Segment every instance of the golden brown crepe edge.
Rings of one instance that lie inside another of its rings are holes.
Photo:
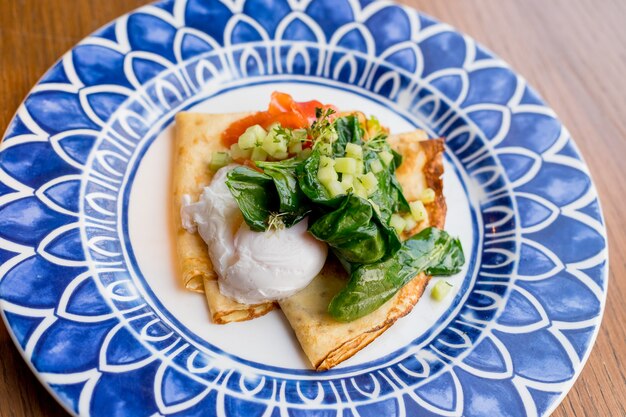
[[[207,302],[210,306],[220,305],[221,307],[212,312],[212,321],[217,324],[227,324],[233,322],[238,322],[250,320],[264,315],[275,308],[276,304],[271,302],[251,305],[239,303],[221,294],[219,290],[217,280],[204,280],[204,285]]]
[[[379,325],[346,342],[329,353],[323,360],[316,364],[313,364],[315,370],[320,371],[328,370],[353,356],[372,342],[389,328],[399,319],[408,314],[421,297],[431,277],[421,273],[412,280],[400,290],[394,299],[396,301],[390,311],[386,320]]]
[[[435,201],[424,205],[429,215],[429,225],[440,229],[444,229],[447,211],[447,207],[443,191],[443,153],[445,149],[444,140],[440,138],[438,139],[432,139],[422,142],[421,146],[426,154],[426,163],[423,169],[427,186],[435,191]]]

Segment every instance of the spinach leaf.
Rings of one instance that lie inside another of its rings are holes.
[[[310,200],[316,203],[332,207],[336,207],[344,197],[342,196],[332,197],[325,187],[319,182],[317,175],[320,162],[321,152],[317,149],[315,149],[308,158],[298,165],[296,167],[296,174],[299,187]]]
[[[238,167],[228,172],[226,184],[237,202],[241,211],[245,221],[253,231],[264,231],[267,227],[267,219],[274,210],[274,203],[277,199],[276,192],[272,177],[247,167]]]
[[[374,174],[377,178],[378,184],[377,190],[368,198],[378,205],[382,221],[386,224],[390,221],[391,215],[395,212],[397,197],[391,185],[392,181],[391,180],[393,174],[390,169],[384,169],[379,172]],[[377,153],[368,149],[364,153],[364,160],[366,168],[366,171],[371,171],[371,164],[375,161],[380,161]]]
[[[374,174],[378,181],[378,190],[369,198],[379,206],[384,221],[388,222],[392,214],[396,212],[406,212],[410,211],[410,207],[403,193],[402,187],[398,181],[395,172],[397,168],[402,162],[402,156],[393,150],[386,140],[387,134],[381,134],[364,143],[364,161],[366,165],[366,169],[370,172],[372,164],[376,161],[380,161],[379,153],[384,151],[389,152],[394,156],[391,162],[387,165],[383,164],[384,169]]]
[[[275,185],[279,200],[279,211],[282,215],[281,218],[286,227],[290,227],[300,221],[311,211],[311,207],[306,196],[299,187],[296,175],[296,168],[301,162],[293,159],[276,162],[265,162],[257,161],[256,165],[263,170],[265,174],[271,177]]]
[[[319,181],[317,177],[317,173],[319,168],[320,158],[322,154],[319,149],[314,149],[311,155],[296,168],[296,172],[299,186],[306,196],[315,203],[321,204],[326,206],[337,207],[345,196],[331,197],[328,191]],[[333,143],[333,149],[332,151],[334,156],[344,156],[345,152],[345,148],[348,143],[362,144],[363,130],[356,116],[352,116],[339,117],[332,123],[338,136]]]
[[[395,164],[392,162],[389,166],[374,174],[378,182],[378,189],[369,198],[380,207],[381,216],[384,222],[388,223],[393,213],[400,212],[406,212],[410,211],[408,203],[402,192],[402,188],[395,175]],[[375,161],[379,161],[378,153],[371,150],[366,150],[364,154],[364,159],[367,169],[371,171],[371,164]]]
[[[410,210],[409,204],[404,195],[402,187],[397,178],[395,172],[402,163],[403,158],[401,154],[392,149],[390,145],[386,142],[386,146],[387,146],[394,157],[391,166],[388,168],[392,171],[391,180],[391,191],[395,193],[396,199],[396,206],[395,211],[405,212],[409,212]]]
[[[394,196],[392,197],[395,202],[394,212],[410,212],[410,206],[403,193],[403,190],[401,185],[398,181],[396,176],[392,174],[390,184],[390,192]]]
[[[398,249],[400,245],[398,238],[394,231],[380,221],[369,202],[357,196],[351,194],[344,198],[341,204],[337,209],[322,216],[310,225],[309,232],[318,239],[327,242],[339,257],[348,262],[361,264],[375,262],[390,255]]]
[[[356,116],[352,115],[335,119],[335,129],[337,134],[337,138],[333,144],[333,152],[334,156],[344,156],[345,152],[345,148],[348,143],[353,143],[358,145],[362,145],[363,130]]]
[[[352,271],[350,280],[346,287],[335,296],[328,307],[329,314],[339,321],[348,322],[364,316],[375,310],[391,298],[399,290],[417,275],[422,272],[431,275],[451,275],[458,272],[465,261],[461,245],[459,240],[450,236],[444,231],[434,228],[428,228],[404,242],[400,250],[392,257],[377,263],[358,266]]]

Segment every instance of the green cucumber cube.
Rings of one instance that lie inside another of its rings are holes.
[[[260,147],[256,147],[252,150],[251,159],[254,161],[263,161],[267,160],[268,154]]]
[[[296,159],[299,160],[304,160],[308,158],[311,154],[312,153],[312,149],[308,148],[307,149],[303,149],[300,153],[297,154]]]
[[[267,132],[261,126],[257,124],[249,127],[239,138],[238,141],[239,147],[242,149],[251,149],[262,144],[263,140],[267,135]]]
[[[420,198],[421,201],[425,204],[431,203],[435,201],[436,195],[435,191],[431,188],[427,188],[422,191]]]
[[[394,159],[393,154],[388,151],[383,151],[379,153],[379,156],[385,164],[385,165],[389,166],[393,160]]]
[[[368,173],[361,176],[360,179],[366,191],[368,196],[374,193],[378,188],[378,181],[376,177],[372,172],[368,172]]]
[[[394,213],[391,217],[389,224],[389,225],[395,229],[398,235],[399,235],[404,231],[406,226],[406,222],[403,218],[403,217],[399,215]]]
[[[294,154],[299,154],[303,150],[302,146],[302,142],[298,141],[299,142],[291,142],[288,148],[289,153]]]
[[[352,174],[356,173],[357,164],[357,160],[353,158],[345,157],[335,159],[334,167],[337,172],[341,173]]]
[[[366,190],[362,183],[361,183],[360,179],[357,178],[353,180],[353,193],[359,197],[366,199],[368,195]]]
[[[338,175],[336,171],[331,167],[330,166],[326,166],[319,169],[317,175],[319,181],[323,184],[333,181],[338,181]]]
[[[453,285],[444,280],[441,280],[436,283],[431,292],[431,296],[434,300],[438,301],[442,301],[449,293],[453,286]]]
[[[427,212],[424,205],[421,201],[415,201],[409,203],[410,210],[412,216],[415,221],[420,222],[426,219],[427,217]]]
[[[216,171],[232,162],[232,159],[228,152],[213,152],[209,167],[212,171]]]
[[[322,183],[328,191],[331,196],[331,197],[335,197],[339,195],[345,194],[345,192],[341,184],[338,180],[333,180],[326,182],[322,182]]]
[[[381,172],[384,168],[380,160],[375,160],[370,163],[370,170],[375,174]]]
[[[348,143],[346,146],[346,155],[349,157],[356,159],[362,159],[363,155],[363,151],[362,147],[356,144],[352,143]]]
[[[252,148],[248,149],[242,149],[239,144],[233,144],[230,148],[230,152],[232,159],[237,160],[243,160],[250,159],[252,154],[253,150]]]

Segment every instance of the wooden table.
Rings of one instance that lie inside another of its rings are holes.
[[[611,266],[609,292],[603,323],[594,349],[578,381],[554,414],[558,416],[626,416],[626,388],[626,215],[626,160],[626,2],[622,0],[405,0],[404,2],[457,27],[494,51],[526,77],[556,111],[570,130],[587,162],[599,191],[609,231]],[[34,83],[57,58],[85,36],[107,22],[146,2],[139,0],[0,0],[0,131],[4,131],[15,110]],[[33,375],[12,343],[4,325],[0,321],[0,417],[50,417],[66,415]]]

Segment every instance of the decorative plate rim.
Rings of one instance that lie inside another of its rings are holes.
[[[514,76],[517,84],[515,89],[522,87],[522,94],[530,93],[545,110],[552,112],[552,117],[561,128],[566,136],[560,149],[554,152],[553,156],[562,151],[565,147],[570,146],[572,155],[571,159],[580,161],[580,167],[576,168],[589,180],[586,192],[579,198],[582,199],[588,193],[592,201],[578,209],[586,209],[592,204],[596,205],[591,214],[584,214],[590,218],[595,218],[598,222],[599,231],[595,230],[603,240],[603,249],[594,256],[601,258],[601,262],[595,265],[600,266],[602,276],[598,278],[599,282],[597,282],[600,293],[598,311],[595,316],[587,320],[593,328],[592,332],[587,335],[586,342],[582,355],[579,359],[577,364],[573,364],[573,374],[568,379],[561,382],[556,397],[550,399],[546,407],[537,414],[542,415],[549,415],[559,404],[576,381],[590,354],[598,334],[606,303],[606,298],[608,289],[609,267],[608,241],[606,231],[606,226],[596,188],[585,162],[576,145],[551,109],[545,105],[544,101],[532,88],[528,86],[525,80],[514,71],[496,55],[486,49],[481,45],[476,44],[472,39],[465,35],[460,35],[457,30],[423,14],[405,6],[398,6],[391,2],[384,1],[376,3],[379,10],[371,14],[370,18],[381,10],[391,9],[400,10],[410,19],[422,19],[426,22],[436,27],[442,27],[451,33],[458,35],[465,41],[476,48],[475,53],[483,53],[490,62],[497,64],[497,67]],[[8,146],[5,141],[16,137],[15,132],[23,128],[20,124],[24,124],[23,118],[26,112],[29,118],[33,116],[26,108],[28,100],[41,91],[47,91],[41,86],[49,83],[52,78],[59,77],[60,71],[68,71],[64,60],[72,59],[72,56],[79,47],[86,44],[88,40],[101,36],[112,29],[115,31],[114,36],[120,36],[119,32],[123,30],[121,22],[128,24],[128,20],[133,16],[144,13],[163,19],[163,22],[170,24],[176,19],[172,16],[167,17],[170,13],[169,6],[173,5],[171,12],[176,14],[176,10],[188,6],[193,0],[185,1],[181,0],[177,1],[164,0],[137,9],[116,19],[112,22],[102,27],[79,43],[69,51],[47,71],[45,75],[40,79],[20,105],[5,133],[0,152],[0,157],[5,156],[5,158],[0,160],[0,185],[11,190],[0,190],[0,197],[21,192],[26,189],[21,182],[6,172],[5,167],[12,162],[6,155],[6,150],[14,146],[12,141]],[[67,393],[55,389],[50,385],[55,385],[55,377],[51,374],[37,370],[32,358],[26,351],[23,340],[21,340],[7,315],[7,311],[11,314],[15,314],[15,308],[12,312],[6,309],[9,304],[3,297],[2,287],[0,285],[0,308],[2,315],[12,339],[31,369],[46,388],[69,413],[76,414],[80,408],[79,404],[72,405],[61,394],[66,395]],[[0,283],[2,283],[1,276],[10,273],[19,263],[13,266],[12,261],[21,255],[16,255],[8,258],[0,258],[5,267],[7,262],[11,263],[11,269],[3,270],[0,276]],[[367,2],[363,5],[353,2],[347,1],[354,13],[356,6],[363,8],[359,10],[372,8],[371,3]],[[84,86],[86,85],[80,78],[76,71],[71,75],[63,74],[73,84],[72,76]],[[9,199],[7,203],[1,200],[0,207],[0,213],[7,206],[19,200]],[[544,152],[537,152],[542,163],[544,161],[543,154],[554,147],[554,142]],[[306,2],[307,7],[314,3],[324,4],[325,0]],[[244,8],[245,2],[239,5],[234,2],[232,6]],[[129,33],[126,33],[126,42],[130,47]],[[41,128],[34,118],[29,121]],[[298,5],[290,5],[292,13]],[[419,33],[425,28],[420,25],[417,29]],[[49,139],[55,134],[46,132]],[[571,206],[571,202],[562,206]],[[302,6],[302,13],[307,13]],[[226,45],[219,45],[226,50]],[[183,14],[183,25],[186,18]],[[556,138],[555,144],[561,139]],[[18,187],[12,187],[18,182]],[[87,379],[86,384],[92,381]],[[181,30],[182,26],[175,29]],[[278,0],[275,4],[281,4]],[[131,46],[129,53],[133,51]],[[10,185],[7,187],[7,179]],[[36,187],[30,187],[34,191]],[[416,47],[421,48],[421,44]],[[511,186],[512,190],[516,188]],[[573,210],[577,212],[578,208]]]

